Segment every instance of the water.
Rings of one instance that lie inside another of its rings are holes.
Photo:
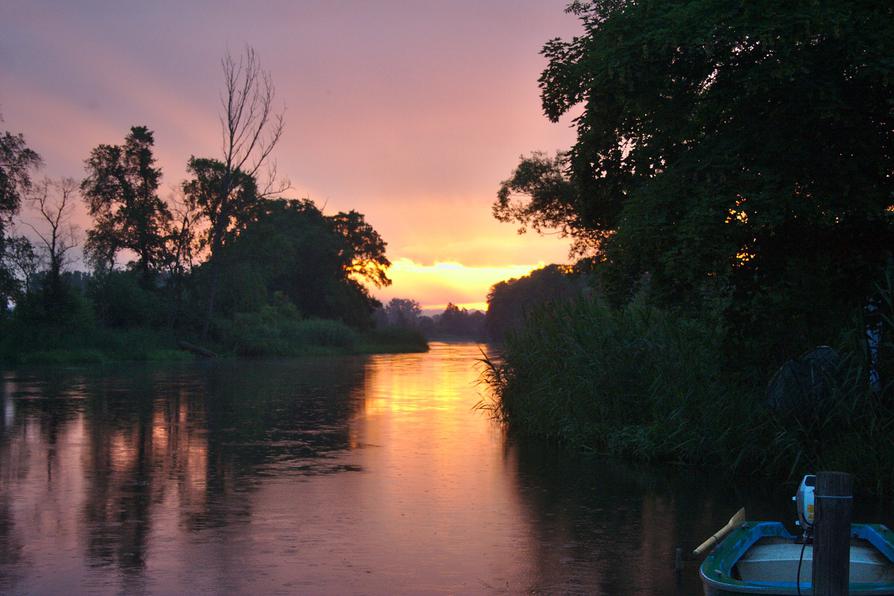
[[[785,495],[745,494],[730,485],[686,469],[634,467],[611,460],[574,456],[539,443],[513,439],[473,406],[484,396],[475,363],[481,352],[475,344],[435,344],[429,354],[6,371],[0,390],[0,591],[14,593],[310,593],[314,594],[479,593],[696,594],[701,590],[694,563],[677,578],[671,567],[675,546],[691,547],[723,525],[740,505],[747,504],[762,517],[779,520]]]

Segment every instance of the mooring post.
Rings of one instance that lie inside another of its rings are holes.
[[[813,592],[814,596],[843,596],[848,594],[849,575],[850,541],[853,499],[852,492],[852,476],[846,473],[836,472],[819,472],[816,479],[814,537],[812,574]]]

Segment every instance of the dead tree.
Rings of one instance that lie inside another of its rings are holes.
[[[211,280],[203,336],[207,334],[214,311],[215,299],[220,281],[220,268],[216,260],[233,214],[231,201],[237,172],[256,178],[262,168],[267,167],[267,179],[260,194],[265,195],[275,194],[288,188],[288,183],[276,183],[276,164],[269,159],[282,134],[284,123],[283,111],[276,112],[274,107],[275,87],[270,73],[263,69],[253,48],[247,47],[237,60],[228,51],[221,62],[224,78],[224,89],[221,95],[221,110],[219,116],[221,131],[221,150],[224,169],[222,180],[217,190],[216,211],[210,222],[209,264],[211,268]]]
[[[75,206],[79,183],[71,178],[62,178],[55,180],[46,178],[35,185],[28,199],[42,220],[39,227],[26,222],[40,240],[47,264],[47,286],[49,291],[55,295],[61,290],[61,273],[68,261],[68,252],[77,246],[77,230],[71,223],[71,216]]]

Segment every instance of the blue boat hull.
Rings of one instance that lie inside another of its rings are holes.
[[[720,596],[746,594],[779,595],[797,595],[799,586],[796,578],[800,561],[800,589],[802,594],[811,594],[812,547],[803,548],[780,522],[746,522],[731,532],[711,553],[699,568],[706,596]],[[853,524],[852,529],[851,566],[849,591],[850,595],[894,595],[894,534],[886,526],[871,524]]]

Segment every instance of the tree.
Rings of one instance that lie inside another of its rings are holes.
[[[345,264],[343,268],[349,276],[366,281],[379,288],[385,287],[391,284],[391,280],[387,276],[387,269],[392,265],[385,255],[386,243],[371,225],[365,221],[364,215],[356,211],[352,210],[348,212],[339,212],[329,218],[333,225],[336,232],[345,240],[340,256]]]
[[[508,179],[502,182],[492,209],[494,217],[500,222],[514,222],[519,224],[518,233],[526,233],[528,226],[538,233],[556,232],[562,237],[570,237],[573,242],[570,252],[574,256],[588,256],[597,251],[601,243],[609,234],[609,228],[598,223],[601,214],[589,213],[588,204],[578,192],[578,188],[571,182],[566,171],[567,153],[560,152],[553,158],[541,152],[533,152],[529,157],[522,156],[519,164]]]
[[[844,3],[822,0],[808,5],[764,2],[732,3],[698,0],[672,2],[599,0],[571,4],[583,23],[585,33],[570,40],[551,39],[542,50],[549,63],[539,79],[544,112],[552,122],[579,106],[576,143],[547,174],[533,176],[534,186],[514,185],[529,196],[528,211],[514,210],[525,221],[559,222],[577,239],[592,235],[603,238],[600,251],[611,295],[618,301],[629,295],[638,280],[648,273],[657,300],[698,309],[726,301],[726,320],[736,328],[771,338],[777,344],[764,352],[778,357],[828,337],[828,330],[863,301],[892,244],[892,199],[894,187],[894,114],[890,105],[894,42],[894,7],[884,3]],[[559,169],[575,189],[554,200],[539,201],[537,192]]]
[[[486,336],[485,325],[485,314],[476,310],[472,311],[458,306],[452,303],[448,303],[443,313],[435,317],[435,330],[442,335],[478,340],[482,340]]]
[[[223,273],[220,291],[220,312],[227,314],[256,310],[283,297],[296,306],[304,316],[338,319],[358,327],[368,326],[373,308],[379,304],[369,293],[361,281],[390,283],[384,271],[384,243],[372,227],[367,224],[360,213],[325,216],[310,200],[261,199],[250,209],[251,217],[240,220],[239,233],[230,236],[220,250],[217,265]],[[348,228],[352,233],[346,233],[345,221],[353,222]]]
[[[191,157],[187,166],[187,172],[191,177],[183,183],[182,189],[190,210],[195,210],[204,224],[204,231],[199,241],[200,248],[209,252],[209,261],[213,261],[223,248],[239,234],[256,214],[254,211],[263,199],[259,191],[254,177],[240,170],[228,173],[226,163],[213,159]]]
[[[6,230],[13,216],[18,212],[23,198],[32,186],[31,174],[41,165],[41,158],[37,153],[28,147],[22,134],[15,134],[5,131],[0,134],[0,256],[6,255]],[[17,284],[13,272],[8,268],[6,259],[0,259],[0,314],[5,313],[8,300],[16,293]]]
[[[500,282],[491,287],[487,297],[488,308],[486,315],[487,334],[494,340],[502,340],[510,332],[520,329],[528,316],[534,309],[569,301],[584,295],[587,286],[585,277],[579,272],[569,271],[567,267],[556,265],[551,265],[531,272],[525,276]]]
[[[251,47],[247,47],[237,61],[228,51],[222,61],[224,80],[220,117],[222,144],[221,160],[213,162],[214,183],[204,187],[207,216],[209,228],[208,241],[210,273],[210,282],[203,336],[207,333],[214,312],[216,295],[220,280],[220,269],[215,262],[228,232],[232,219],[239,219],[244,206],[238,202],[239,190],[247,179],[256,180],[262,166],[269,165],[267,182],[259,195],[267,196],[284,191],[288,186],[287,182],[277,187],[275,162],[268,164],[268,158],[281,137],[284,125],[283,113],[274,110],[275,88],[270,73],[262,69],[259,60]],[[196,174],[194,166],[207,169],[213,160],[190,159],[190,172]]]
[[[15,283],[14,287],[10,288],[9,295],[15,299],[34,290],[36,276],[38,269],[38,257],[32,242],[26,236],[11,236],[6,239],[5,253],[3,254],[4,268],[12,273],[16,281],[21,283]]]
[[[46,178],[34,186],[33,192],[29,196],[29,200],[40,216],[42,221],[40,227],[31,224],[27,224],[34,232],[41,242],[47,265],[47,275],[45,289],[53,302],[62,292],[61,273],[68,262],[70,250],[77,246],[77,229],[70,223],[78,189],[78,182],[71,178],[62,178],[54,180]]]
[[[172,217],[169,208],[157,195],[162,171],[155,166],[155,159],[152,152],[154,141],[153,133],[145,126],[134,126],[122,145],[98,145],[91,153],[86,162],[87,177],[82,182],[81,189],[90,214],[94,219],[94,227],[87,232],[86,253],[98,270],[111,270],[114,266],[116,254],[121,250],[131,250],[138,256],[135,266],[147,286],[155,273],[161,270],[166,259],[166,238]]]
[[[421,313],[421,308],[419,302],[411,299],[392,298],[384,308],[387,323],[392,326],[408,328],[415,328]]]
[[[0,136],[0,237],[10,217],[16,213],[20,207],[23,195],[31,188],[31,173],[43,163],[39,155],[27,146],[22,134],[15,134],[5,131]]]

